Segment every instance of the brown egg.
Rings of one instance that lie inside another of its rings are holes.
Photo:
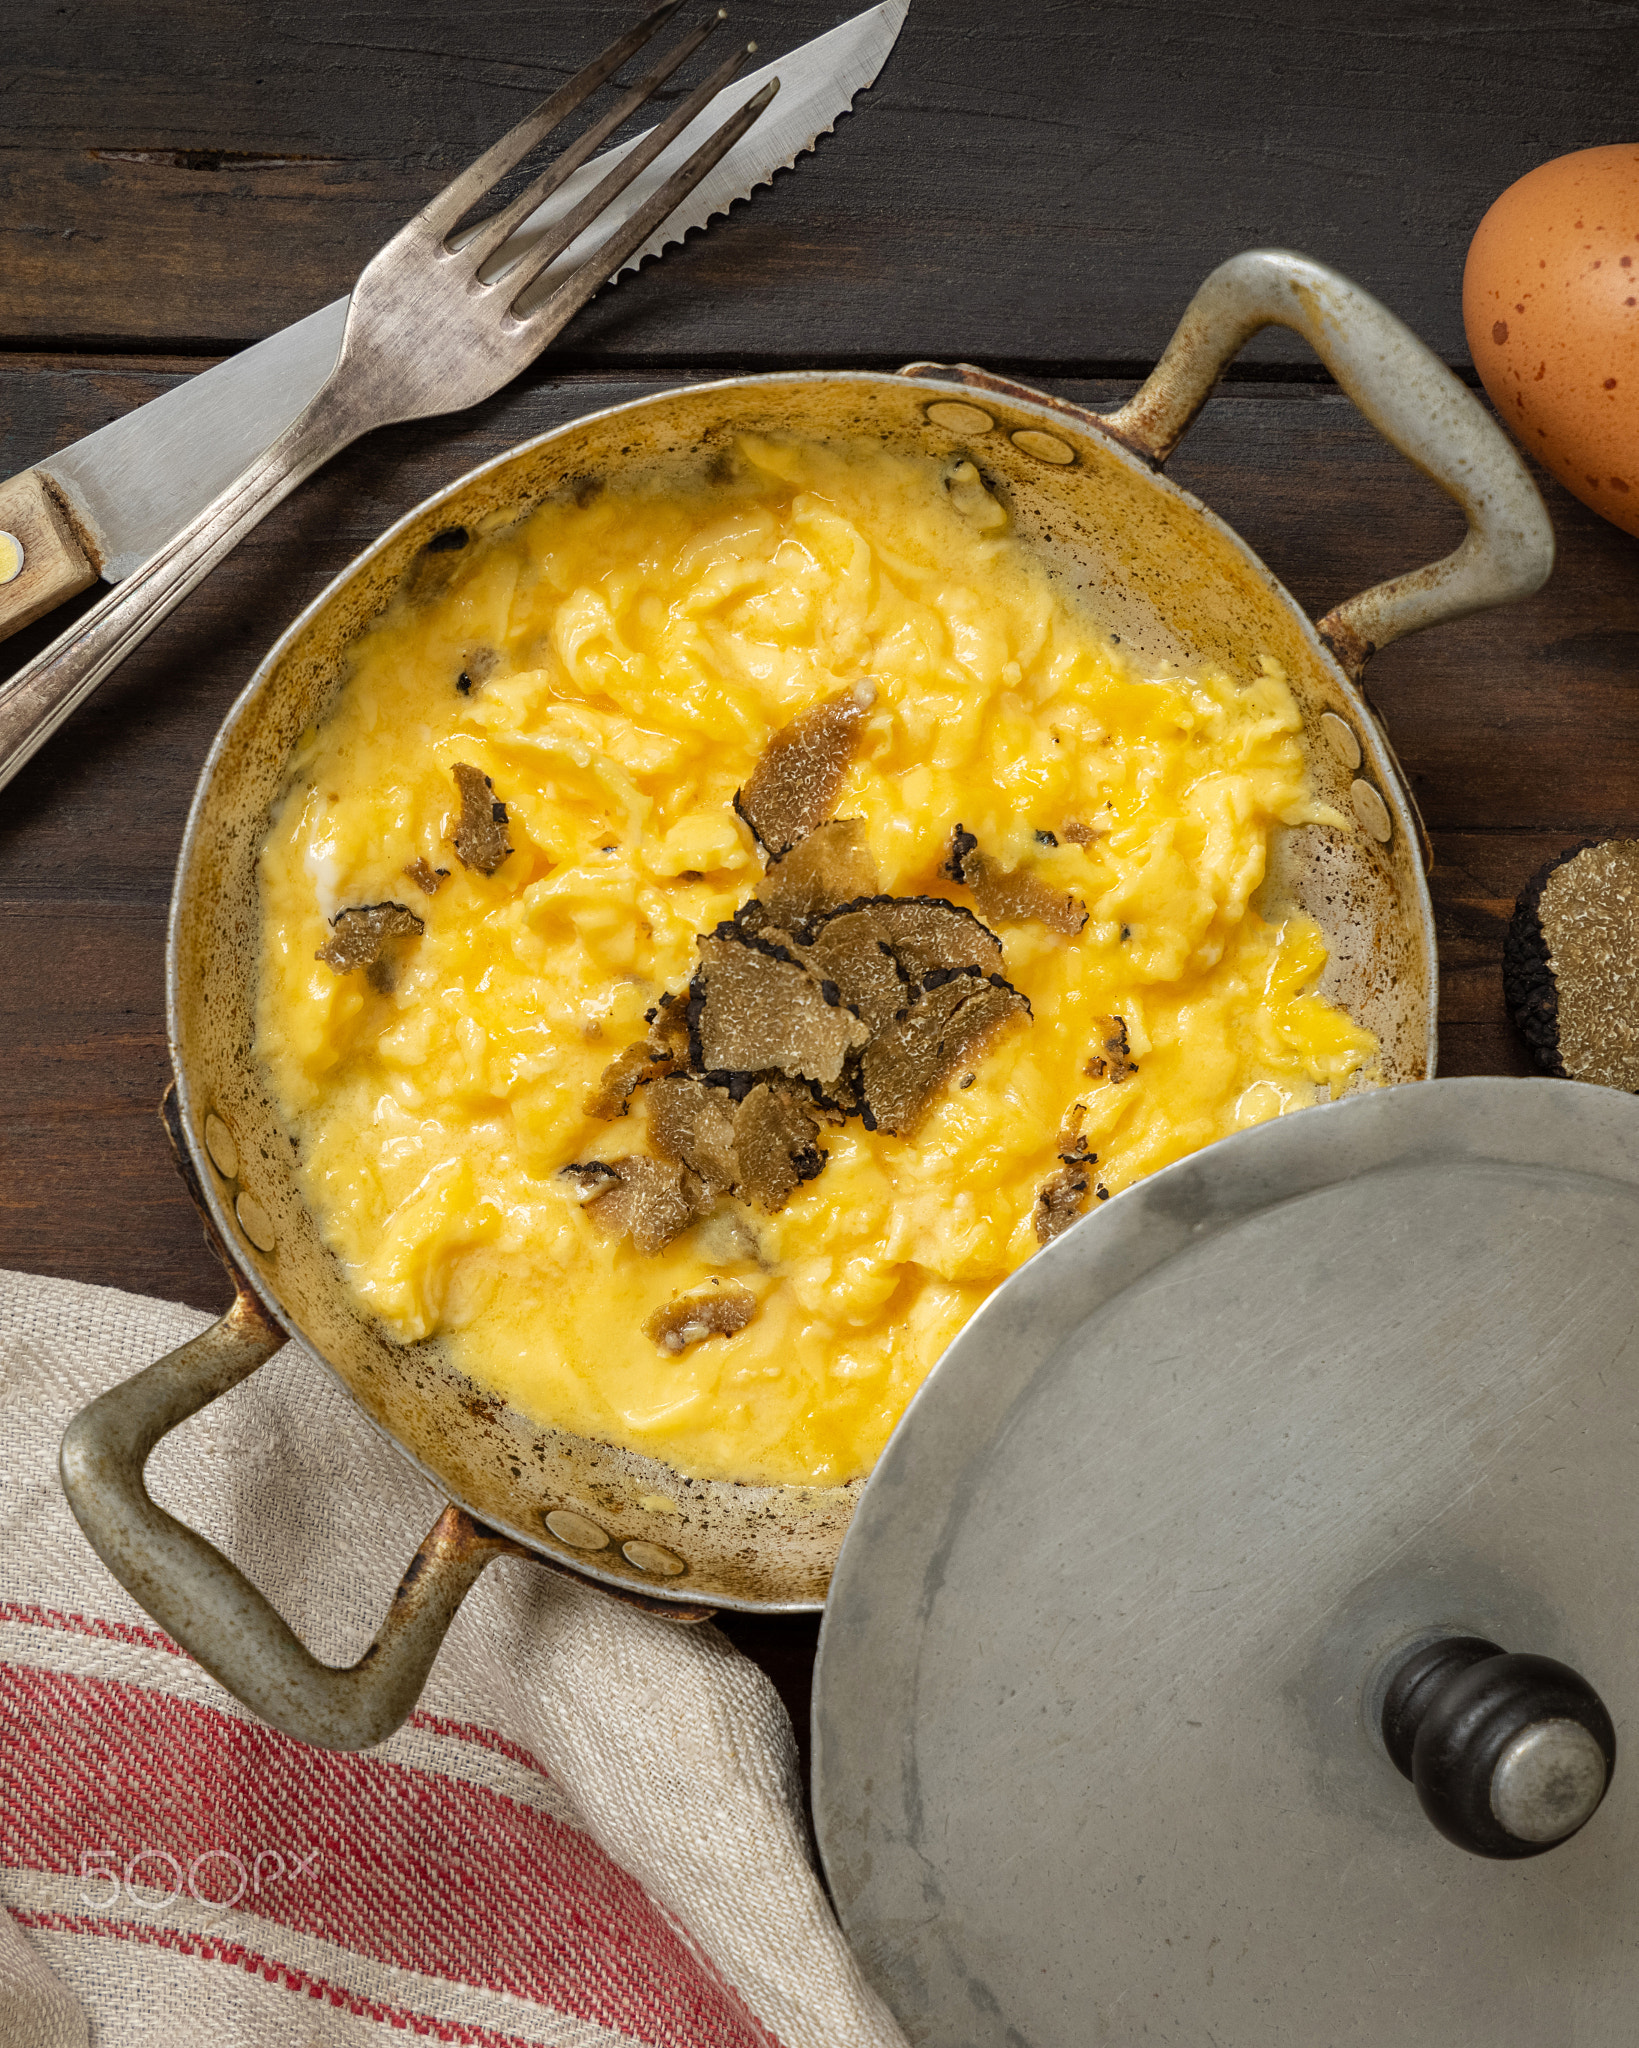
[[[1529,451],[1583,501],[1628,532],[1639,533],[1639,142],[1582,150],[1544,164],[1507,189],[1484,216],[1469,250],[1463,284],[1464,321],[1476,368],[1502,418]]]

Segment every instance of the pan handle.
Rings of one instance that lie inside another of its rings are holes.
[[[1357,680],[1374,651],[1408,633],[1530,595],[1546,580],[1554,561],[1553,527],[1523,460],[1483,405],[1401,321],[1342,274],[1291,251],[1268,249],[1243,252],[1214,269],[1198,290],[1158,364],[1135,395],[1118,410],[1101,416],[1050,398],[1044,402],[1093,424],[1159,467],[1175,448],[1231,360],[1255,333],[1269,324],[1289,327],[1307,341],[1370,423],[1462,509],[1470,529],[1456,551],[1430,564],[1372,587],[1332,609],[1316,627],[1350,677]],[[1040,401],[1042,395],[961,366],[964,381]],[[931,374],[935,366],[914,365],[910,373]]]
[[[61,1478],[71,1509],[96,1553],[137,1602],[222,1685],[264,1720],[299,1740],[330,1749],[362,1749],[383,1741],[411,1712],[459,1604],[490,1560],[526,1552],[448,1504],[409,1563],[376,1640],[350,1669],[327,1666],[315,1658],[261,1593],[208,1541],[161,1509],[148,1494],[143,1474],[147,1458],[164,1435],[254,1372],[286,1342],[286,1335],[242,1282],[231,1310],[210,1329],[91,1402],[69,1424],[60,1451]]]

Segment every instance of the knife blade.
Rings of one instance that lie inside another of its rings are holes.
[[[298,416],[334,366],[349,300],[343,297],[39,462],[0,488],[0,525],[23,523],[7,507],[22,503],[17,488],[42,474],[59,503],[38,507],[42,554],[54,545],[70,557],[77,540],[86,562],[75,581],[59,569],[54,591],[21,616],[8,611],[5,584],[0,581],[0,638],[100,576],[117,584],[172,538]],[[774,105],[616,275],[623,275],[751,194],[816,146],[875,79],[896,41],[911,0],[882,0],[879,4],[735,83],[713,102],[544,275],[551,282],[576,267],[619,221],[630,217],[741,102],[775,76],[782,86]],[[643,138],[639,136],[590,160],[529,218],[488,267],[497,270],[530,247]]]

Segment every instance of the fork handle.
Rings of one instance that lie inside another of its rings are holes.
[[[0,685],[0,787],[4,787],[65,719],[117,667],[241,539],[308,476],[350,442],[369,422],[339,400],[333,378],[321,388],[304,412],[200,514],[142,566],[29,663]]]

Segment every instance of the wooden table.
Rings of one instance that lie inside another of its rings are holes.
[[[1334,263],[1380,297],[1467,377],[1459,288],[1467,240],[1492,197],[1533,165],[1567,149],[1633,138],[1639,14],[1605,0],[1252,1],[1233,11],[1199,0],[918,0],[882,80],[816,156],[690,244],[599,298],[529,376],[472,414],[371,437],[281,508],[0,796],[0,1183],[6,1264],[221,1306],[227,1290],[169,1160],[153,1111],[167,1077],[160,964],[171,870],[195,776],[223,712],[287,620],[393,518],[482,459],[581,412],[703,376],[821,364],[890,368],[915,357],[973,360],[1099,407],[1118,403],[1153,361],[1196,283],[1235,249],[1277,242]],[[209,0],[77,0],[12,22],[1,156],[0,476],[8,475],[346,290],[359,265],[427,194],[632,17],[612,0],[493,0],[454,9],[412,0],[288,0],[273,12]],[[1639,547],[1543,479],[1561,545],[1557,573],[1535,600],[1388,648],[1368,680],[1432,831],[1443,978],[1440,1061],[1446,1074],[1528,1070],[1502,1009],[1498,961],[1512,899],[1539,862],[1583,837],[1639,832]],[[1282,334],[1253,345],[1169,468],[1233,523],[1311,611],[1455,544],[1460,516],[1376,437],[1296,343]],[[775,1674],[804,1738],[815,1623],[730,1621],[730,1632]],[[778,52],[852,12],[823,0],[745,0],[734,25]],[[49,637],[44,623],[0,647],[5,672]]]

